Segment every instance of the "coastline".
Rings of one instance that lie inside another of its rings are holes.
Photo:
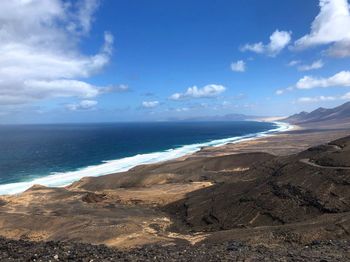
[[[315,213],[313,203],[305,202],[302,209],[294,205],[301,194],[303,199],[307,199],[310,189],[320,203],[333,203],[334,208],[342,203],[342,195],[334,202],[324,200],[323,189],[317,186],[309,187],[310,183],[317,185],[318,179],[322,178],[322,185],[333,187],[329,171],[337,175],[337,170],[317,168],[317,176],[305,174],[315,174],[315,168],[297,160],[306,158],[305,153],[320,156],[316,151],[304,151],[305,149],[323,144],[349,135],[349,129],[322,130],[317,128],[307,129],[302,127],[265,136],[217,147],[207,147],[185,158],[145,165],[140,165],[126,172],[117,173],[96,177],[86,177],[66,187],[48,187],[37,185],[18,195],[0,196],[0,236],[11,239],[25,239],[35,241],[71,241],[105,245],[124,249],[153,244],[184,244],[188,245],[215,244],[231,240],[248,242],[252,244],[270,243],[272,245],[284,243],[285,238],[307,244],[313,240],[338,239],[338,230],[323,230],[328,225],[332,225],[342,217],[343,213],[338,213],[330,220],[323,216],[325,212],[321,209]],[[283,197],[290,183],[301,189],[294,194]],[[277,217],[289,223],[277,222],[270,217]],[[300,217],[306,226],[301,226],[297,221]],[[347,194],[347,190],[337,190],[336,192]],[[329,198],[335,201],[334,196],[330,193]],[[308,220],[310,215],[318,220]],[[244,216],[241,216],[241,210],[245,210]],[[315,231],[323,233],[315,236]],[[341,182],[336,188],[344,186]],[[296,240],[292,236],[301,236]]]
[[[284,122],[272,121],[277,127],[266,131],[222,139],[218,139],[206,142],[186,145],[176,148],[170,149],[163,151],[137,155],[109,161],[102,161],[102,164],[83,167],[77,170],[52,174],[42,177],[36,178],[30,181],[19,182],[0,185],[0,195],[12,195],[21,193],[36,185],[40,185],[50,187],[66,187],[86,177],[98,177],[127,171],[138,166],[148,164],[159,164],[168,161],[174,161],[183,159],[194,155],[202,151],[203,149],[224,147],[229,144],[237,144],[258,139],[263,137],[267,137],[296,129],[299,127]],[[267,122],[262,119],[254,121],[258,122]]]

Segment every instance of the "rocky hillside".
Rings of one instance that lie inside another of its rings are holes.
[[[214,231],[240,229],[250,229],[264,227],[275,227],[286,228],[294,232],[289,236],[298,241],[306,241],[315,237],[325,238],[337,236],[347,238],[350,231],[350,136],[321,146],[315,147],[295,155],[284,157],[277,157],[254,166],[240,175],[238,180],[236,175],[232,180],[189,193],[186,198],[169,205],[164,209],[180,219],[193,230],[200,231]]]
[[[34,242],[21,240],[17,241],[0,238],[0,261],[34,261],[38,262],[57,261],[80,261],[84,262],[101,261],[162,261],[166,262],[179,261],[194,261],[194,262],[207,261],[306,261],[316,262],[323,261],[344,261],[350,259],[350,246],[348,241],[315,241],[306,246],[294,246],[288,245],[281,247],[251,246],[241,242],[232,241],[214,245],[178,246],[163,246],[153,245],[127,250],[121,250],[109,248],[103,245],[94,245],[70,242]]]
[[[350,123],[350,102],[347,103],[331,109],[319,108],[309,113],[307,112],[302,112],[298,114],[293,115],[283,120],[293,124],[298,124],[327,125],[325,124],[334,125],[341,125]]]

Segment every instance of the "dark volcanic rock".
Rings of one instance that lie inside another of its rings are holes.
[[[345,168],[350,164],[350,137],[311,149],[296,155],[285,157],[278,157],[256,165],[242,175],[239,180],[234,180],[223,183],[217,184],[212,187],[190,193],[187,198],[172,204],[164,209],[186,223],[189,227],[198,231],[213,231],[240,228],[251,228],[261,226],[277,226],[303,222],[318,218],[322,219],[322,215],[333,214],[348,214],[346,220],[342,219],[343,230],[336,231],[339,236],[347,237],[349,234],[347,229],[350,225],[350,169]],[[312,160],[312,163],[304,162],[305,158]],[[314,162],[322,167],[314,166]]]
[[[206,245],[202,244],[194,246],[148,246],[126,250],[122,250],[112,249],[102,245],[92,245],[79,243],[65,242],[32,242],[21,240],[17,241],[0,238],[0,261],[6,262],[9,261],[78,261],[86,262],[99,261],[165,261],[169,262],[174,261],[312,261],[349,261],[350,257],[349,241],[323,241],[313,242],[308,245],[296,245],[274,246],[270,247],[266,246],[252,246],[239,242],[229,242],[213,245]]]
[[[106,195],[104,194],[98,194],[90,192],[88,192],[84,197],[83,195],[82,201],[86,202],[87,203],[96,203],[101,202],[106,199],[107,199]]]

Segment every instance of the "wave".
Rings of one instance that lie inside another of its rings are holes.
[[[282,122],[274,122],[277,127],[267,131],[239,136],[223,139],[219,139],[207,142],[181,146],[181,147],[158,152],[142,154],[115,160],[105,161],[100,164],[86,167],[73,171],[52,173],[47,176],[38,178],[28,181],[6,184],[0,185],[0,193],[1,195],[21,193],[34,185],[38,184],[51,187],[61,187],[66,186],[84,177],[93,177],[105,175],[113,173],[128,171],[130,169],[136,166],[144,164],[150,164],[170,160],[194,153],[200,150],[201,148],[211,146],[218,147],[230,143],[236,143],[249,140],[279,132],[288,131],[291,127],[290,125]]]

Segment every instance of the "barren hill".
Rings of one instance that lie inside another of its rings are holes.
[[[339,127],[350,127],[350,102],[347,103],[331,109],[322,108],[322,107],[315,110],[309,113],[305,112],[302,112],[298,114],[293,115],[283,120],[293,124],[303,125],[322,126],[322,127],[326,126]]]

